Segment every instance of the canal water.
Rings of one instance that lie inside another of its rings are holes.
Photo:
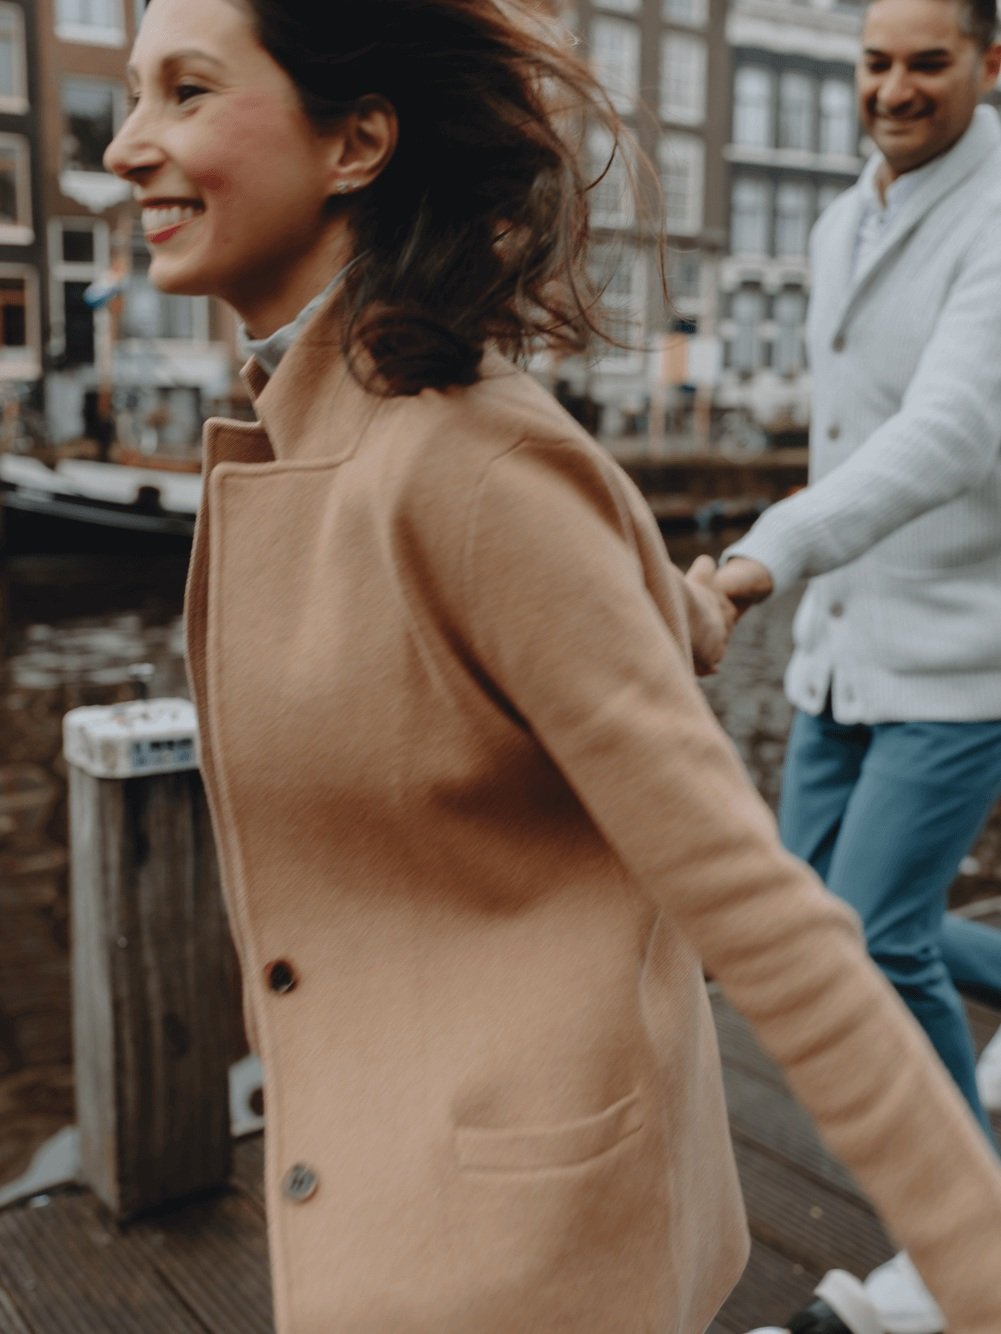
[[[59,557],[0,559],[0,633],[4,653],[0,669],[0,1185],[21,1175],[41,1142],[74,1120],[71,1054],[65,768],[61,754],[61,719],[70,708],[130,699],[136,690],[129,670],[139,663],[152,664],[152,696],[185,695],[181,614],[186,558]],[[780,687],[797,590],[748,615],[738,626],[723,672],[705,683],[707,695],[767,801],[776,802],[789,711]],[[957,902],[998,893],[1001,876],[1001,819],[995,817],[954,889]],[[703,549],[718,555],[721,537],[670,539],[671,555],[684,567]]]

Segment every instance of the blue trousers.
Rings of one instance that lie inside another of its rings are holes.
[[[876,725],[844,725],[835,721],[829,709],[817,717],[799,713],[793,721],[783,778],[779,825],[785,846],[811,865],[832,891],[855,908],[863,923],[869,952],[922,1026],[992,1142],[994,1137],[976,1091],[974,1052],[957,985],[1001,1007],[1001,931],[946,914],[947,893],[962,858],[969,851],[1001,790],[1001,721],[966,723],[907,722]]]

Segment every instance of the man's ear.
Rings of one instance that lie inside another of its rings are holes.
[[[375,94],[362,97],[340,121],[331,136],[329,163],[329,193],[333,195],[347,195],[368,186],[376,179],[392,158],[398,139],[398,121],[395,109],[384,97]]]
[[[997,86],[1001,70],[1001,42],[996,42],[991,45],[985,53],[983,66],[984,76],[982,88],[984,92],[990,92]]]

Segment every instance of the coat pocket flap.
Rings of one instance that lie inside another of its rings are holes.
[[[461,1169],[500,1170],[529,1170],[572,1165],[585,1162],[606,1152],[641,1128],[643,1121],[638,1092],[634,1092],[596,1115],[550,1126],[503,1129],[462,1126],[455,1128],[455,1143],[458,1163]]]

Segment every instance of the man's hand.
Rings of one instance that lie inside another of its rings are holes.
[[[690,617],[690,629],[695,669],[698,676],[712,675],[716,672],[725,654],[731,632],[738,615],[735,605],[718,587],[719,573],[712,558],[706,554],[698,557],[684,576],[696,614]]]
[[[774,586],[771,574],[763,564],[754,559],[737,556],[723,564],[715,573],[715,588],[731,601],[738,619],[750,606],[763,601],[773,592]]]

